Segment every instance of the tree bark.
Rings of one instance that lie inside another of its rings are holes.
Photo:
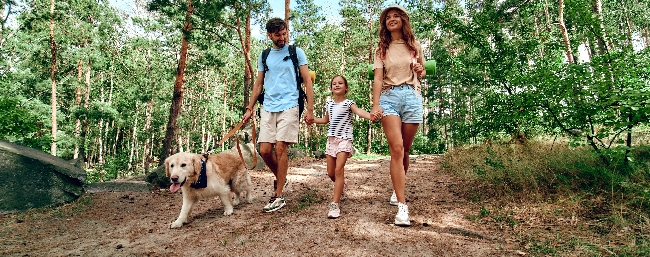
[[[244,79],[244,107],[249,105],[249,100],[250,96],[248,92],[252,90],[252,86],[254,82],[254,71],[251,62],[250,54],[251,46],[251,17],[249,12],[246,16],[246,24],[244,29],[244,33],[242,36],[241,29],[242,28],[240,19],[238,17],[237,22],[237,27],[236,29],[242,46],[242,50],[244,57],[245,70]],[[237,8],[236,4],[234,8]]]
[[[285,19],[287,30],[288,33],[290,29],[290,0],[285,0]],[[289,36],[289,33],[286,35]]]
[[[610,50],[610,47],[607,38],[605,30],[604,22],[604,18],[602,14],[602,0],[593,0],[592,7],[592,9],[598,20],[601,33],[601,35],[596,37],[598,48],[595,52],[600,55],[605,53]]]
[[[104,163],[103,150],[103,131],[104,119],[100,118],[99,122],[98,145],[98,161],[99,165]],[[100,98],[101,102],[104,102],[104,89],[103,87],[99,87],[100,91]]]
[[[57,96],[56,75],[56,58],[57,53],[56,44],[54,38],[54,21],[55,1],[51,0],[50,9],[50,22],[49,26],[50,30],[49,34],[51,51],[52,56],[51,59],[51,73],[50,71],[51,79],[51,107],[52,111],[51,114],[52,130],[51,155],[57,156],[56,149],[57,151],[57,133],[58,129],[57,124]]]
[[[559,14],[558,21],[562,35],[565,47],[565,51],[567,58],[567,59],[570,64],[574,63],[574,57],[571,48],[570,40],[568,34],[564,20],[564,0],[559,0],[559,4],[558,13]]]
[[[175,131],[177,128],[177,120],[181,111],[184,89],[185,72],[187,59],[187,54],[189,46],[188,37],[192,29],[192,17],[194,10],[193,2],[189,0],[187,2],[187,8],[184,25],[182,29],[182,36],[179,61],[177,69],[171,108],[170,109],[170,114],[163,143],[163,148],[160,156],[159,165],[163,165],[165,159],[169,156],[172,143],[175,137]]]
[[[149,101],[147,102],[145,112],[145,124],[143,130],[143,135],[149,135],[149,131],[151,126],[152,112],[152,108],[154,96],[154,91],[152,90]],[[152,144],[153,140],[148,137],[145,141],[144,145],[143,156],[142,161],[145,174],[149,172],[149,168],[151,161],[150,147]],[[151,73],[151,52],[148,48],[146,57],[147,67],[147,71]],[[150,76],[147,79],[147,85],[153,86]]]
[[[646,27],[644,30],[645,38],[645,42],[646,48],[650,47],[650,33],[648,28]]]
[[[137,144],[137,135],[138,115],[137,113],[138,109],[138,102],[136,102],[135,111],[135,115],[134,113],[135,118],[133,128],[132,139],[130,153],[129,157],[128,168],[129,170],[133,170],[135,169],[133,164],[134,162],[135,151]]]
[[[228,96],[227,91],[228,93],[228,78],[225,78],[224,80],[223,99],[223,106],[227,106],[227,102]],[[226,137],[224,136],[227,135],[228,131],[227,133],[226,116],[228,115],[222,115],[222,137]],[[223,144],[219,147],[221,147],[221,151],[224,151],[225,149],[224,145]]]
[[[89,159],[86,153],[86,137],[88,126],[87,114],[82,120],[80,140],[80,144],[79,153],[80,157],[84,160],[88,160]],[[87,110],[89,109],[89,102],[91,86],[90,81],[90,68],[91,64],[89,60],[87,65],[85,77],[86,88],[85,92],[84,101],[84,109]]]
[[[147,102],[145,112],[145,122],[143,130],[143,135],[148,135],[151,126],[152,112],[153,99],[153,95],[152,94],[152,98]],[[145,141],[144,146],[142,162],[142,165],[146,174],[149,170],[150,158],[149,151],[151,143],[151,141],[148,137]]]
[[[82,62],[80,59],[78,62],[77,69],[78,87],[77,85],[75,96],[75,104],[77,107],[81,107],[82,77],[83,71]],[[77,118],[75,123],[74,134],[75,138],[75,142],[73,158],[76,159],[79,157],[79,145],[81,125],[81,119]]]

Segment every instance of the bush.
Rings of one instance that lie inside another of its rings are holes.
[[[472,186],[466,189],[467,198],[479,200],[484,197],[499,197],[507,200],[518,199],[540,200],[555,199],[568,195],[592,195],[610,199],[615,195],[619,201],[623,197],[628,207],[650,214],[650,195],[648,191],[650,173],[648,169],[649,154],[648,147],[639,147],[632,152],[634,162],[629,162],[624,166],[624,158],[611,158],[621,160],[605,166],[600,157],[587,148],[576,148],[563,144],[552,144],[531,140],[524,144],[489,143],[453,149],[445,155],[442,167],[443,171],[455,174],[468,181]]]

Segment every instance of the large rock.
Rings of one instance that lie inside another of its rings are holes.
[[[242,153],[242,155],[246,164],[246,167],[249,168],[253,166],[252,150],[254,147],[253,143],[249,143],[247,144],[240,144]],[[256,148],[255,153],[257,156],[257,164],[253,170],[258,170],[263,169],[266,165],[264,161],[259,154],[258,150]],[[233,147],[226,151],[232,153],[239,156],[239,155],[236,144],[233,144]]]
[[[86,173],[81,169],[74,166],[65,160],[37,150],[0,140],[0,180],[4,184],[0,189],[0,214],[24,211],[29,209],[56,205],[72,201],[81,196],[84,191],[83,187],[86,180]]]
[[[169,188],[171,184],[171,183],[170,179],[166,177],[166,174],[164,165],[161,165],[156,168],[150,173],[146,175],[145,180],[147,182],[160,188]]]

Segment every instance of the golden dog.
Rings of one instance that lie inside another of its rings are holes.
[[[165,161],[165,168],[167,177],[171,180],[170,192],[174,193],[182,188],[183,200],[182,207],[178,218],[174,222],[170,224],[170,228],[178,228],[187,222],[188,217],[194,204],[199,200],[210,197],[219,196],[224,207],[224,215],[231,215],[233,212],[233,205],[239,205],[239,198],[246,194],[246,201],[251,204],[252,200],[251,181],[247,170],[244,165],[239,156],[229,153],[210,154],[206,161],[204,156],[198,154],[181,152],[168,157]],[[205,188],[194,188],[202,182],[199,179],[204,164],[207,183],[203,180]],[[235,193],[233,198],[231,193]]]

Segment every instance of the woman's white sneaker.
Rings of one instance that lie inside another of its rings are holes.
[[[389,204],[392,205],[397,206],[398,204],[398,202],[395,191],[394,190],[389,200]]]
[[[395,215],[395,220],[394,224],[398,226],[411,226],[408,213],[408,207],[407,205],[402,203],[398,203],[398,211],[396,217]]]
[[[335,219],[339,217],[340,215],[340,209],[338,204],[333,202],[329,204],[329,207],[328,218],[333,219]]]

